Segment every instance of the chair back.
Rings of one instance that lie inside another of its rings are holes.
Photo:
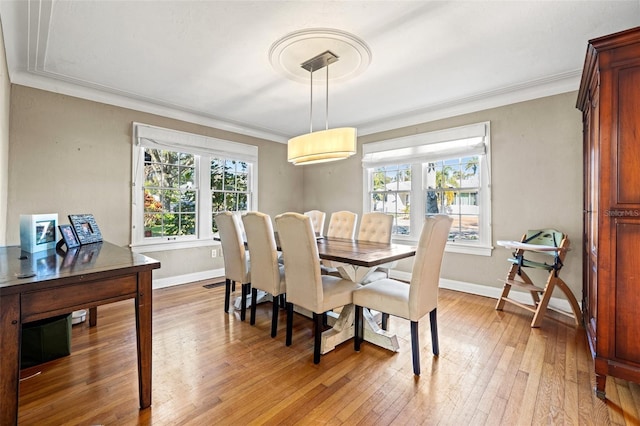
[[[252,278],[251,285],[256,288],[267,292],[273,295],[278,295],[284,292],[284,282],[281,282],[280,267],[272,223],[269,215],[259,212],[247,212],[242,218],[246,235],[247,243],[251,261]]]
[[[554,229],[543,229],[541,230],[528,230],[523,237],[522,242],[537,245],[543,245],[555,247],[564,247],[566,235],[561,232]],[[550,251],[548,252],[540,252],[541,254],[545,254],[553,256],[557,256],[558,252]]]
[[[283,256],[285,260],[285,272],[287,283],[287,301],[312,311],[316,312],[323,302],[323,291],[319,257],[316,238],[312,226],[310,218],[302,214],[290,212],[276,216],[275,220]]]
[[[304,213],[306,216],[310,217],[314,231],[317,235],[322,236],[324,231],[324,226],[326,217],[326,213],[318,210],[312,210]]]
[[[328,237],[351,239],[354,239],[355,235],[355,227],[358,215],[355,213],[348,211],[340,211],[332,213],[329,224],[327,234]]]
[[[409,300],[409,320],[416,321],[437,307],[438,288],[442,259],[453,219],[446,215],[436,215],[425,219],[415,257],[410,285]]]
[[[239,217],[228,211],[223,211],[215,215],[214,219],[217,225],[223,252],[225,271],[225,277],[242,284],[250,282],[248,262],[241,229]]]
[[[388,214],[377,212],[372,212],[363,214],[359,228],[357,240],[386,243],[390,243],[393,221],[393,216]]]

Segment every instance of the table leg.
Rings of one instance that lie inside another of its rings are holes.
[[[339,344],[349,339],[354,337],[354,322],[355,318],[354,311],[354,305],[350,304],[343,308],[338,317],[333,324],[332,328],[323,332],[322,334],[321,347],[321,354],[325,354],[334,349]]]
[[[399,351],[399,346],[396,335],[384,330],[379,327],[377,322],[369,309],[363,308],[364,326],[364,340],[372,343],[392,351],[397,352]]]
[[[138,272],[138,292],[135,305],[136,316],[137,353],[140,409],[148,408],[151,404],[152,389],[151,385],[152,373],[152,275],[151,271]]]
[[[92,327],[96,326],[97,324],[97,307],[92,307],[90,308],[89,309],[89,326]]]
[[[20,338],[21,330],[20,307],[20,294],[12,294],[0,297],[0,346],[1,350],[0,357],[0,398],[0,425],[7,425],[17,424],[18,416],[19,379],[20,369]]]
[[[334,349],[339,344],[355,336],[354,322],[355,318],[353,305],[347,305],[342,310],[332,329],[323,332],[321,348],[321,353],[324,354]],[[396,335],[381,329],[369,309],[363,308],[364,324],[364,339],[372,343],[394,352],[398,352],[399,346]],[[348,264],[333,262],[333,266],[337,268],[342,278],[357,282],[362,282],[377,267],[360,267]]]

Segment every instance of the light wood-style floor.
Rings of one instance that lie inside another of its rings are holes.
[[[607,401],[601,401],[591,392],[595,380],[583,330],[574,328],[564,317],[546,318],[540,329],[530,329],[531,315],[508,305],[503,313],[494,310],[495,300],[446,290],[440,291],[439,308],[440,357],[432,357],[428,316],[421,321],[422,375],[418,378],[413,376],[408,322],[391,317],[390,329],[399,332],[400,353],[393,353],[366,343],[358,354],[349,341],[323,357],[319,365],[312,364],[311,320],[296,315],[293,346],[284,347],[285,313],[281,310],[279,332],[275,340],[269,336],[271,303],[259,305],[256,327],[240,321],[238,313],[223,313],[223,287],[208,289],[200,282],[154,291],[153,338],[153,407],[142,411],[138,409],[135,324],[133,300],[98,307],[98,326],[90,330],[87,323],[73,326],[72,355],[23,371],[23,376],[40,373],[21,382],[19,421],[20,425],[191,425],[230,424],[431,425],[520,425],[537,424],[608,425],[639,424],[640,385],[610,378],[607,382]]]

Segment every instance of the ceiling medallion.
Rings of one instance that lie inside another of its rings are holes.
[[[274,42],[269,50],[269,59],[273,68],[287,78],[301,83],[308,84],[309,72],[300,66],[305,60],[328,50],[332,52],[339,58],[339,62],[332,65],[329,80],[334,81],[345,81],[357,76],[364,72],[371,62],[371,51],[364,41],[354,35],[340,30],[319,28],[302,30],[291,33]],[[322,81],[323,77],[320,72],[317,79]]]

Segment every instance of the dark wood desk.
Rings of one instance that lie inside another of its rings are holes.
[[[91,323],[95,324],[96,306],[131,298],[135,299],[136,330],[137,336],[139,398],[141,409],[151,405],[152,349],[152,270],[161,267],[159,262],[143,255],[133,253],[128,249],[104,242],[82,246],[71,250],[64,255],[52,250],[35,253],[22,252],[20,247],[0,247],[0,425],[17,424],[19,387],[21,327],[23,323],[67,313],[87,307],[91,310]]]

